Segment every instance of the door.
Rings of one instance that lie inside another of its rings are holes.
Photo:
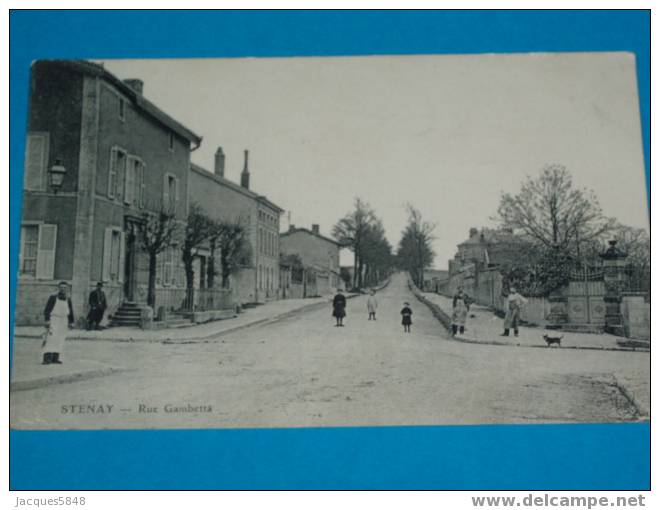
[[[129,226],[126,233],[125,253],[124,272],[124,296],[126,301],[133,302],[136,295],[137,280],[136,261],[136,240],[135,229]]]

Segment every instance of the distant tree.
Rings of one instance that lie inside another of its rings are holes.
[[[575,266],[575,260],[572,254],[561,247],[548,247],[544,245],[529,243],[517,243],[518,257],[505,259],[498,265],[498,269],[503,278],[503,289],[508,290],[511,286],[515,286],[517,290],[528,296],[546,296],[568,283],[571,271]]]
[[[617,223],[607,234],[584,245],[581,250],[582,259],[585,264],[592,266],[600,265],[601,261],[600,256],[608,247],[608,240],[617,240],[617,247],[627,255],[626,261],[629,266],[633,266],[641,269],[650,268],[651,260],[651,253],[650,238],[646,229],[633,227]]]
[[[365,286],[374,286],[384,279],[391,271],[394,262],[391,245],[386,238],[384,228],[381,219],[375,218],[372,224],[370,224],[366,230],[364,240],[362,254],[363,276]]]
[[[613,228],[614,220],[604,216],[594,192],[587,189],[574,189],[571,176],[567,169],[561,165],[553,164],[545,166],[536,178],[528,177],[517,194],[502,193],[496,217],[501,225],[525,236],[546,247],[559,249],[572,253],[579,259],[581,245],[601,237]]]
[[[147,304],[153,308],[155,305],[155,285],[157,269],[157,255],[176,242],[180,234],[180,226],[175,217],[174,213],[146,211],[142,213],[142,220],[138,225],[140,243],[143,250],[147,253],[148,259],[148,277]]]
[[[360,198],[356,198],[354,202],[354,209],[343,217],[333,228],[332,234],[338,242],[347,247],[353,251],[354,257],[354,271],[353,288],[361,288],[363,284],[363,275],[364,251],[366,247],[366,241],[368,229],[375,222],[375,216],[373,211],[369,205]]]
[[[406,209],[408,213],[408,222],[403,232],[397,251],[397,263],[400,268],[409,272],[415,284],[421,288],[424,282],[424,270],[432,266],[436,254],[432,248],[433,234],[436,224],[423,219],[421,212],[410,204],[407,204]]]
[[[223,220],[216,222],[213,228],[211,237],[213,249],[219,251],[220,257],[220,273],[222,277],[222,288],[229,288],[230,284],[230,276],[241,268],[250,266],[252,258],[252,249],[247,228],[242,220],[239,218],[235,220]]]
[[[347,267],[341,267],[340,270],[340,277],[341,279],[344,283],[347,289],[351,286],[352,282],[352,277],[350,271]]]
[[[303,283],[304,271],[304,265],[302,259],[299,254],[280,254],[280,265],[284,266],[289,268],[291,272],[291,280],[296,283]]]
[[[193,202],[190,205],[185,227],[184,234],[182,254],[186,279],[186,297],[188,302],[191,302],[194,290],[194,270],[193,263],[196,251],[200,247],[209,240],[213,233],[215,228],[215,223],[205,212],[199,204]]]

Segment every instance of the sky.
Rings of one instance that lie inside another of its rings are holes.
[[[435,268],[444,269],[471,227],[492,227],[501,192],[516,192],[527,175],[537,175],[546,163],[563,164],[572,174],[575,187],[593,188],[605,213],[630,226],[649,228],[634,54],[627,53],[511,54],[507,55],[403,56],[148,60],[103,60],[105,67],[121,79],[136,78],[144,80],[144,96],[203,138],[202,146],[191,155],[192,161],[212,171],[215,151],[221,145],[226,155],[226,177],[239,183],[245,148],[250,150],[251,189],[267,196],[285,210],[281,224],[286,231],[289,221],[299,227],[319,223],[322,233],[330,236],[333,225],[351,209],[355,196],[367,201],[383,221],[389,241],[395,248],[406,222],[405,204],[411,203],[422,212],[424,218],[437,224],[433,246],[436,253]],[[351,264],[351,254],[342,252],[342,264]]]

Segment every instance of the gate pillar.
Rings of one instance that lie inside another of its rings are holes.
[[[605,291],[604,300],[606,309],[605,314],[605,330],[610,333],[623,336],[625,334],[622,314],[621,309],[622,293],[625,277],[624,267],[626,262],[627,254],[618,248],[616,240],[611,240],[608,247],[600,256],[603,261],[603,276]]]

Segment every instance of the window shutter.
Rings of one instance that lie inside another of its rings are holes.
[[[117,192],[116,193],[117,197],[121,199],[124,192],[124,186],[126,178],[127,166],[127,157],[126,153],[122,151],[117,157],[117,161],[120,163],[117,166],[117,173],[116,178],[117,182],[116,187]]]
[[[37,255],[36,276],[39,279],[54,279],[54,274],[55,255],[57,236],[57,225],[51,224],[41,224],[39,230],[38,251]]]
[[[106,227],[104,235],[103,254],[102,275],[102,279],[106,282],[110,280],[111,261],[112,249],[112,234],[113,230],[112,227]]]
[[[121,231],[120,234],[120,242],[119,261],[119,265],[118,282],[124,282],[125,274],[125,232]]]
[[[116,184],[117,178],[116,164],[117,166],[117,151],[113,148],[111,151],[108,176],[108,187],[107,194],[110,199],[115,197]]]
[[[139,207],[144,209],[145,203],[144,205],[145,199],[145,167],[144,163],[140,163],[139,168],[139,176],[138,185],[139,189],[138,193],[139,199]]]
[[[24,178],[24,188],[28,190],[45,190],[45,178],[46,174],[45,169],[47,165],[48,155],[48,136],[44,133],[38,134],[29,134],[27,138],[26,148]]]
[[[134,198],[135,184],[136,178],[135,174],[136,170],[136,161],[131,159],[126,168],[125,174],[124,193],[124,203],[129,205],[133,204]]]
[[[178,211],[179,202],[180,184],[180,179],[176,177],[175,182],[175,199],[174,197],[175,203],[175,211]]]
[[[163,197],[162,210],[165,212],[169,212],[168,210],[170,205],[169,188],[169,174],[165,174],[163,180]]]

